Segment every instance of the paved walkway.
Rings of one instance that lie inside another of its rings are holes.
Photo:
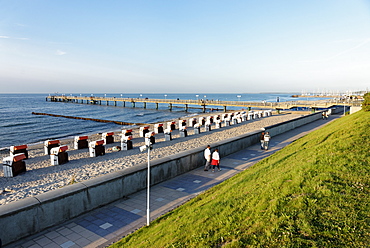
[[[4,247],[45,248],[61,247],[64,248],[89,247],[93,248],[98,247],[105,247],[119,240],[124,236],[135,231],[146,224],[146,201],[147,191],[143,190],[128,197],[78,217],[58,226],[46,230],[21,241],[12,244]],[[266,151],[260,149],[259,143],[246,149],[223,158],[221,158],[221,171],[204,171],[202,167],[189,172],[167,181],[151,187],[150,192],[150,201],[151,221],[159,217],[198,195],[204,191],[221,182],[248,168],[257,162],[277,151],[299,138],[312,131],[321,127],[331,121],[340,117],[336,115],[330,117],[328,121],[320,120],[314,122],[286,133],[271,138],[270,149]]]

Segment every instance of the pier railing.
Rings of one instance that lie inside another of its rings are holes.
[[[259,102],[237,101],[204,100],[203,99],[193,100],[169,99],[160,99],[138,98],[126,98],[87,96],[49,96],[45,99],[56,102],[69,102],[93,104],[97,104],[102,105],[102,102],[109,106],[112,102],[116,107],[118,102],[121,102],[125,108],[126,103],[131,103],[134,108],[136,103],[142,103],[146,109],[146,103],[152,103],[156,104],[156,108],[158,108],[158,104],[168,104],[169,108],[172,109],[173,105],[184,105],[186,111],[189,107],[189,105],[201,107],[205,112],[207,106],[209,108],[219,106],[223,107],[225,111],[227,107],[257,108],[268,109],[290,109],[299,107],[315,109],[320,108],[329,108],[336,105],[357,106],[361,106],[361,101],[355,100],[349,100],[329,99],[313,101],[301,101],[270,102],[264,101]]]

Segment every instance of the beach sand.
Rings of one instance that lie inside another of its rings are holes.
[[[26,162],[27,172],[21,174],[11,178],[3,177],[2,165],[0,169],[0,206],[8,203],[63,187],[73,182],[80,182],[97,177],[102,175],[134,166],[147,161],[147,154],[142,154],[138,148],[144,144],[144,138],[139,136],[139,130],[135,129],[133,135],[133,144],[134,148],[132,150],[115,152],[110,149],[114,146],[120,146],[120,133],[115,133],[114,137],[115,143],[106,145],[106,152],[105,156],[89,157],[89,149],[74,150],[73,145],[73,140],[64,140],[60,142],[64,145],[68,145],[69,163],[52,167],[49,155],[44,155],[43,144],[37,145],[28,148],[29,158]],[[275,115],[245,122],[220,129],[213,129],[209,132],[205,132],[205,127],[202,125],[200,134],[194,134],[193,128],[187,127],[188,133],[188,137],[180,137],[178,129],[172,132],[173,141],[164,141],[164,133],[156,134],[154,147],[150,155],[152,160],[161,158],[190,149],[201,147],[226,139],[256,130],[261,130],[261,128],[279,123],[300,117],[303,113],[288,113],[290,114]],[[101,139],[101,134],[89,136],[89,141],[97,140]],[[8,152],[2,151],[0,157],[10,156]],[[175,119],[177,126],[179,119],[184,119],[188,122],[189,117]],[[196,117],[214,115],[209,113],[195,116]],[[152,125],[150,131],[154,130]]]

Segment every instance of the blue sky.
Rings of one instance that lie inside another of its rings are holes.
[[[65,0],[61,1],[39,0],[0,0],[0,92],[7,93],[160,93],[234,93],[328,91],[364,90],[370,87],[370,1],[351,0],[271,1],[231,0],[227,1],[209,0],[142,0],[122,1]]]

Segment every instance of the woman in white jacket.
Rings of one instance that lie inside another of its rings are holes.
[[[214,172],[215,167],[217,167],[219,172],[220,170],[221,172],[220,165],[220,157],[218,151],[218,149],[214,149],[216,150],[212,153],[212,158],[211,165],[213,166],[212,168],[212,172]]]

